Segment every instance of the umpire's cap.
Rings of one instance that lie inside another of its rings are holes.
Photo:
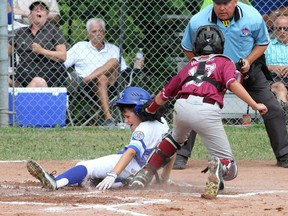
[[[32,11],[36,6],[41,5],[48,11],[49,11],[49,7],[48,6],[45,2],[41,1],[34,1],[29,7],[30,11]]]
[[[213,2],[221,4],[219,3],[227,3],[231,1],[232,0],[213,0]]]

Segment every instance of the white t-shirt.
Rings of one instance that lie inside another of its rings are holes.
[[[91,41],[87,42],[88,41],[81,41],[72,46],[67,52],[67,56],[66,60],[64,64],[66,68],[73,66],[75,66],[75,69],[79,76],[84,77],[88,76],[89,75],[96,69],[104,65],[108,60],[112,58],[116,58],[119,62],[120,50],[118,47],[114,45],[109,43],[105,43],[105,47],[101,50],[99,51],[92,45]],[[127,67],[126,63],[123,57],[121,59],[121,71],[125,70]]]

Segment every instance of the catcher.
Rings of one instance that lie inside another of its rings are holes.
[[[146,114],[141,111],[145,103],[150,102],[152,99],[149,93],[144,89],[136,87],[127,87],[122,93],[115,105],[119,108],[124,117],[126,125],[127,123],[133,132],[130,141],[121,152],[91,160],[83,161],[76,164],[76,166],[55,177],[51,174],[47,173],[39,164],[31,160],[27,162],[27,168],[30,174],[39,180],[43,186],[48,186],[52,191],[68,185],[81,185],[85,178],[97,185],[96,187],[101,190],[107,189],[120,186],[126,183],[129,176],[136,173],[145,163],[147,159],[157,144],[159,144],[165,135],[169,132],[169,128],[165,119],[161,117],[165,110],[161,110],[156,113],[156,115]],[[163,172],[163,178],[170,175]]]
[[[224,185],[223,180],[229,181],[236,178],[238,169],[232,153],[228,139],[224,129],[220,114],[220,110],[223,106],[223,97],[227,89],[231,91],[248,104],[255,110],[259,111],[262,116],[268,111],[265,105],[257,103],[252,99],[236,78],[236,74],[241,75],[237,70],[233,62],[230,58],[223,55],[224,37],[217,27],[218,26],[208,25],[199,28],[196,33],[196,38],[193,42],[193,51],[196,55],[178,74],[171,79],[157,95],[146,109],[146,113],[155,114],[159,108],[174,97],[177,97],[174,107],[173,118],[173,126],[172,133],[165,137],[148,159],[146,164],[134,177],[130,186],[134,188],[142,188],[148,185],[152,179],[153,175],[157,175],[157,170],[161,167],[166,165],[176,152],[188,138],[192,129],[200,136],[210,155],[207,168],[203,172],[209,171],[209,176],[206,185],[205,191],[201,196],[208,199],[216,198],[219,189],[224,189]]]

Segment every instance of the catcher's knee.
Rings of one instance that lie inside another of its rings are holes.
[[[176,142],[170,133],[168,134],[167,135],[164,139],[165,139],[175,147],[175,149],[180,150],[184,143],[180,143]]]
[[[236,178],[238,173],[238,167],[235,161],[231,160],[230,159],[228,163],[224,163],[222,161],[223,167],[223,180],[228,181],[230,181]],[[227,162],[227,160],[225,161]]]
[[[148,164],[151,158],[154,154],[158,154],[163,160],[161,167],[163,167],[167,164],[169,163],[172,158],[181,147],[181,144],[177,143],[173,138],[171,134],[169,134],[161,141],[163,142],[159,143],[151,154],[147,161]],[[167,150],[166,151],[166,155],[162,150],[163,146],[167,147],[168,148],[166,149],[170,149],[167,154]]]

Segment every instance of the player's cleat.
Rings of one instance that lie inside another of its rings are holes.
[[[137,189],[143,188],[148,185],[151,181],[153,177],[153,174],[152,174],[146,170],[145,169],[141,169],[134,177],[133,181],[130,183],[129,187],[134,188],[139,188]]]
[[[47,173],[38,163],[32,160],[29,160],[27,163],[27,169],[30,174],[34,177],[39,180],[44,187],[48,187],[52,190],[56,190],[57,188],[56,182],[52,174]]]
[[[206,184],[205,191],[202,195],[201,193],[201,197],[207,199],[215,199],[218,194],[220,187],[224,189],[224,186],[222,176],[223,175],[222,170],[222,164],[217,156],[213,156],[209,159],[208,163],[208,167],[209,175],[208,180]]]

